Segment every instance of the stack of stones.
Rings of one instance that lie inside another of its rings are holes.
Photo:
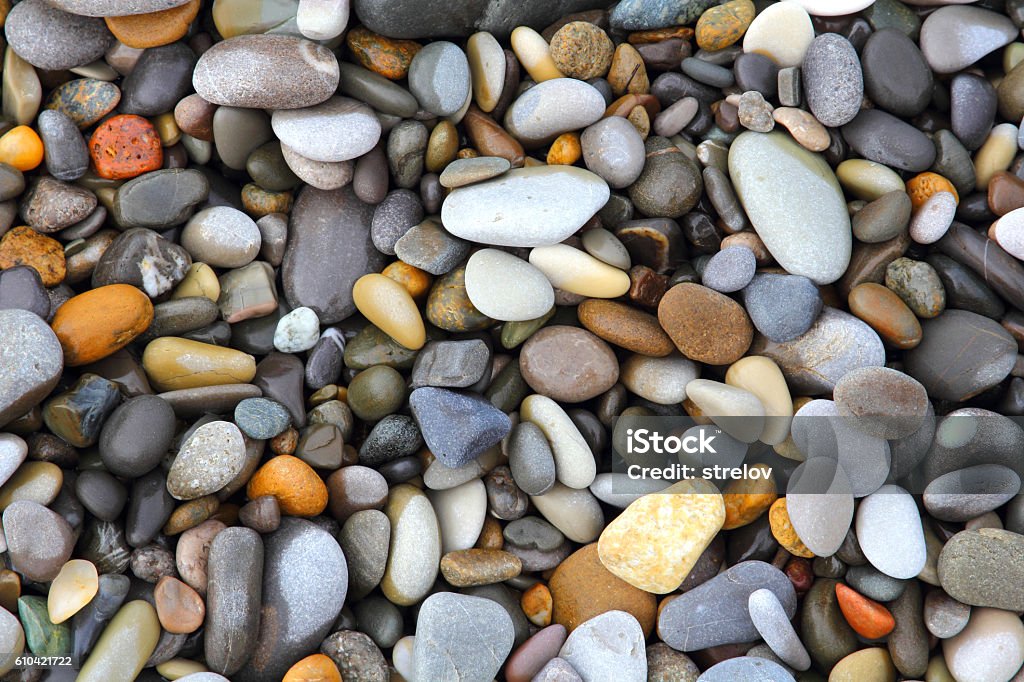
[[[1024,498],[1020,494],[1024,431],[1011,417],[1024,415],[1024,71],[1023,0],[337,0],[0,0],[4,30],[0,140],[0,669],[4,680],[313,682],[844,681],[1004,682],[1021,678],[1024,641]],[[717,485],[707,480],[629,482],[611,460],[616,418],[688,415],[742,448],[757,440],[756,476]],[[19,654],[70,665],[26,670]],[[827,495],[799,483],[829,479]]]

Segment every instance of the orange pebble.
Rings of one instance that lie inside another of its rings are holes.
[[[0,138],[0,162],[8,164],[23,172],[35,169],[42,163],[44,156],[44,147],[42,141],[36,132],[29,126],[21,125],[10,130]]]
[[[933,195],[939,192],[944,191],[951,193],[959,204],[959,196],[954,186],[948,179],[934,172],[923,172],[906,182],[906,190],[911,199],[914,211],[919,208]]]
[[[788,512],[786,498],[782,497],[775,501],[769,509],[769,521],[772,534],[782,547],[795,556],[807,558],[813,558],[814,554],[803,544],[792,525]]]
[[[57,310],[51,325],[63,349],[65,365],[78,366],[97,361],[110,355],[125,347],[148,328],[153,320],[154,310],[152,303],[145,293],[133,286],[125,284],[112,284],[89,290],[70,299]]]
[[[383,271],[383,275],[402,285],[415,300],[422,300],[429,292],[434,278],[428,273],[402,261],[395,261],[387,266]]]
[[[159,169],[163,163],[163,151],[162,142],[153,125],[146,118],[128,113],[109,118],[98,126],[90,139],[88,147],[92,161],[98,175],[106,179],[130,179],[147,172]]]
[[[281,682],[342,682],[341,674],[332,659],[323,654],[313,654],[295,663],[286,673]]]
[[[250,500],[266,495],[273,495],[278,501],[282,513],[295,516],[312,517],[324,511],[328,501],[328,493],[326,485],[312,468],[300,459],[291,455],[279,455],[269,460],[252,476],[247,486],[247,494]]]
[[[521,608],[531,622],[538,627],[545,627],[551,624],[553,601],[552,596],[547,586],[542,583],[537,583],[523,593],[521,599]]]
[[[558,136],[551,145],[546,158],[546,162],[550,165],[573,165],[580,159],[582,154],[580,136],[572,131]]]
[[[842,583],[836,583],[836,594],[838,602],[845,619],[856,632],[867,639],[879,639],[889,634],[895,628],[895,620],[891,613],[882,605],[860,594]]]

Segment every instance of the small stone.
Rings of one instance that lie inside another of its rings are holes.
[[[628,613],[620,611],[609,611],[588,620],[572,631],[558,654],[576,670],[584,680],[593,680],[613,678],[633,682],[644,682],[647,678],[647,664],[643,633],[636,618]]]
[[[50,622],[57,624],[63,623],[84,608],[97,594],[99,587],[97,569],[91,562],[79,559],[67,561],[53,580],[47,598],[47,611]]]
[[[64,252],[57,240],[42,234],[27,226],[19,226],[5,233],[0,239],[0,269],[6,270],[19,266],[31,267],[38,275],[43,287],[53,287],[64,281],[67,276],[67,264]]]
[[[798,670],[807,670],[811,663],[809,656],[787,616],[783,605],[771,590],[762,588],[751,593],[748,599],[748,605],[752,622],[773,652],[789,665]]]
[[[55,579],[71,555],[74,543],[73,532],[68,522],[41,504],[24,499],[10,502],[2,514],[8,550],[13,567],[27,579],[38,582],[48,582]]]
[[[361,102],[345,97],[333,97],[327,101],[306,108],[275,111],[272,117],[273,130],[284,146],[304,158],[321,162],[342,162],[361,156],[372,149],[380,139],[381,130],[380,125],[370,108]],[[324,140],[330,140],[332,144],[325,144]]]
[[[816,37],[807,50],[802,66],[802,73],[808,105],[815,116],[824,126],[839,127],[851,121],[859,112],[864,90],[863,76],[860,61],[855,50],[848,40],[837,34],[830,33]]]
[[[257,470],[248,483],[246,493],[251,500],[266,495],[273,495],[278,501],[282,512],[289,515],[313,517],[322,512],[326,507],[328,499],[327,489],[323,482],[310,466],[301,460],[291,455],[280,455],[269,460]]]
[[[340,76],[337,60],[327,48],[295,37],[279,35],[241,35],[217,43],[200,57],[193,72],[193,84],[197,93],[207,101],[224,106],[275,109],[297,109],[316,105],[328,99],[337,88]]]
[[[535,391],[560,401],[579,402],[595,397],[609,389],[618,380],[618,366],[611,349],[596,336],[587,331],[565,326],[552,326],[535,333],[523,346],[520,356],[520,370],[525,380]]]
[[[279,351],[289,353],[302,352],[313,348],[319,338],[319,320],[313,310],[307,307],[297,307],[279,320],[274,335],[274,347]]]
[[[239,428],[230,422],[214,421],[200,426],[181,447],[168,474],[167,487],[173,497],[184,500],[195,499],[218,491],[230,482],[243,470],[245,454],[245,445]]]
[[[412,411],[428,448],[447,466],[454,468],[472,461],[506,435],[511,427],[508,417],[479,396],[438,388],[425,387],[415,389],[409,398]]]
[[[943,641],[943,657],[950,673],[956,679],[1011,679],[1024,659],[1024,626],[1015,614],[995,609],[974,609],[967,627],[954,637]]]
[[[886,485],[860,501],[856,519],[856,533],[862,550],[873,566],[890,577],[903,579],[916,577],[924,567],[926,556],[924,538],[918,511],[912,497],[902,489],[893,485]]]
[[[622,117],[614,116],[599,121],[587,127],[581,135],[582,154],[587,168],[601,177],[613,188],[625,188],[632,184],[643,172],[645,159],[644,140],[631,123]]]
[[[157,614],[162,627],[169,632],[179,634],[186,634],[196,631],[203,623],[206,613],[206,609],[201,597],[191,587],[171,576],[164,575],[157,583],[153,592]]]
[[[743,308],[727,297],[706,287],[690,283],[684,283],[675,286],[666,293],[658,307],[659,322],[682,353],[693,360],[710,364],[730,364],[746,353],[751,341],[753,328],[749,318]],[[710,343],[702,331],[711,328],[718,330],[714,342]]]
[[[0,310],[0,359],[5,367],[14,369],[0,375],[0,424],[6,424],[26,413],[44,399],[57,384],[64,364],[59,340],[43,320],[33,313],[22,310]]]
[[[465,679],[490,679],[494,677],[512,648],[514,636],[511,620],[501,606],[485,598],[441,592],[427,598],[420,609],[416,627],[414,658],[417,675],[425,675],[429,679],[447,679],[453,677]]]
[[[7,15],[4,28],[7,41],[21,58],[40,69],[59,70],[82,66],[101,58],[113,39],[102,20],[94,18],[85,18],[71,14],[41,0],[28,0],[13,8]]]
[[[666,490],[666,495],[647,496],[633,503],[602,532],[598,545],[601,562],[614,574],[633,585],[646,591],[662,594],[672,591],[685,579],[701,554],[724,523],[725,511],[721,496],[713,486],[705,483],[703,486],[682,482]],[[645,520],[675,518],[676,523],[645,525]],[[667,535],[663,532],[667,527],[687,529],[685,533],[674,532]]]
[[[604,76],[608,72],[614,50],[614,44],[602,29],[587,21],[572,21],[560,28],[550,39],[550,54],[555,65],[565,76],[582,80]]]
[[[809,14],[796,2],[775,4],[758,14],[748,28],[744,36],[743,47],[744,52],[762,54],[772,59],[780,68],[797,67],[802,64],[805,54],[815,37]]]
[[[921,28],[920,47],[931,69],[940,74],[954,73],[974,63],[986,55],[1014,40],[1017,36],[1017,29],[1008,18],[978,7],[949,6],[941,8],[928,16]]]
[[[115,180],[120,179],[130,179],[161,168],[163,163],[163,152],[160,138],[152,124],[145,118],[131,114],[122,114],[110,118],[102,122],[96,129],[89,140],[89,151],[91,159],[98,175],[103,178]]]
[[[706,263],[702,276],[702,285],[721,293],[730,293],[738,291],[747,286],[753,278],[756,267],[756,262],[753,252],[744,247],[728,247],[717,253]]]
[[[695,28],[695,37],[698,45],[702,50],[715,51],[723,49],[739,41],[755,17],[755,6],[748,0],[733,0],[722,5],[710,8],[701,14]]]

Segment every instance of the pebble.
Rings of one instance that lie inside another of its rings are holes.
[[[756,274],[742,291],[744,303],[752,323],[759,333],[776,343],[783,343],[794,340],[808,331],[821,312],[823,304],[818,290],[810,280],[801,275]]]
[[[601,120],[587,127],[581,135],[582,152],[586,167],[604,179],[610,187],[618,189],[628,187],[640,176],[644,168],[645,154],[643,138],[629,121],[620,117],[609,117]]]
[[[466,292],[474,306],[482,313],[494,319],[510,321],[524,321],[537,318],[549,311],[554,304],[554,291],[550,283],[543,273],[529,263],[498,249],[483,249],[473,253],[466,266]],[[514,291],[494,285],[506,277],[511,277],[519,284]]]
[[[780,133],[761,134],[743,133],[731,144],[729,156],[729,171],[737,193],[756,231],[774,258],[791,274],[806,276],[817,284],[828,284],[840,278],[849,264],[852,245],[849,220],[839,183],[823,159],[804,149]],[[814,225],[813,231],[802,233],[794,228],[794,224],[807,226]],[[787,197],[797,186],[801,187],[801,198]],[[767,165],[774,169],[767,177],[758,173]],[[810,211],[803,217],[793,211]],[[808,200],[808,192],[812,192],[813,200]]]
[[[496,246],[539,246],[558,243],[576,231],[603,206],[609,196],[608,186],[599,176],[581,169],[561,166],[518,169],[510,171],[494,179],[455,189],[445,200],[442,207],[442,219],[445,229],[457,237]],[[565,197],[573,197],[572,202],[566,202]],[[530,201],[523,200],[529,195]]]
[[[933,77],[928,63],[915,42],[897,28],[882,28],[869,36],[860,56],[864,74],[865,93],[877,104],[891,113],[900,116],[915,116],[926,108],[931,98]]]
[[[796,609],[796,596],[792,585],[782,572],[770,565],[759,561],[744,561],[671,601],[661,610],[658,619],[658,634],[665,643],[680,651],[693,651],[711,646],[752,641],[759,636],[748,610],[749,595],[760,589],[767,589],[774,593],[783,607],[788,620]]]
[[[302,191],[290,215],[288,244],[282,265],[281,276],[285,296],[292,307],[306,306],[314,310],[322,324],[333,324],[351,315],[356,309],[351,292],[356,281],[365,274],[378,271],[384,265],[384,256],[374,248],[370,236],[372,208],[358,198],[350,186],[327,192],[310,187]]]
[[[193,71],[193,85],[199,95],[208,102],[225,106],[277,109],[294,109],[313,106],[327,100],[338,86],[339,72],[337,60],[326,48],[292,36],[256,35],[242,35],[219,42],[201,56]]]
[[[825,126],[838,127],[850,122],[859,112],[864,93],[864,79],[859,58],[853,46],[848,40],[837,34],[826,33],[815,38],[807,49],[802,66],[802,75],[807,103],[815,117]]]
[[[488,680],[493,678],[512,648],[514,636],[512,621],[498,603],[479,597],[442,592],[428,597],[421,606],[416,626],[416,638],[414,646],[414,664],[418,675],[427,675],[433,679],[445,679],[452,677],[469,680]]]
[[[978,530],[963,531],[953,536],[942,549],[938,559],[939,581],[949,596],[965,604],[1014,610],[1024,596],[1016,586],[1013,576],[1016,569],[1016,557],[1022,549],[1017,534],[1005,530],[983,528]]]
[[[607,679],[611,676],[617,679],[641,682],[647,679],[647,665],[643,633],[636,618],[624,611],[608,611],[586,621],[571,632],[559,652],[559,657],[571,665],[584,681]]]
[[[89,682],[116,679],[130,679],[139,675],[148,659],[156,649],[161,631],[155,608],[142,599],[129,602],[121,606],[103,631],[79,672],[77,679]]]
[[[905,490],[890,484],[863,499],[858,509],[856,519],[856,531],[860,546],[864,554],[875,568],[894,578],[904,579],[916,577],[924,567],[926,556],[924,537],[918,512],[913,500]]]
[[[417,489],[407,484],[402,484],[391,489],[385,512],[391,524],[390,546],[386,568],[381,583],[382,592],[392,602],[399,605],[407,605],[419,602],[430,590],[436,577],[441,556],[441,541],[436,516],[427,497]]]
[[[554,326],[545,328],[531,336],[522,349],[520,357],[520,370],[527,383],[537,392],[560,401],[579,402],[595,397],[609,389],[618,380],[618,367],[613,353],[607,345],[592,333],[571,327]]]
[[[662,594],[672,591],[685,579],[701,554],[724,523],[725,509],[721,496],[711,484],[700,485],[688,482],[682,482],[663,491],[663,495],[646,496],[633,503],[602,532],[598,545],[599,556],[606,568],[627,582],[646,591]],[[685,528],[685,533],[664,531],[670,528]],[[662,520],[652,524],[647,522],[652,519]]]
[[[924,622],[929,632],[940,639],[947,639],[960,633],[967,625],[972,611],[971,607],[954,599],[939,589],[928,593],[924,601]]]
[[[745,288],[753,279],[756,267],[756,260],[752,251],[744,247],[737,246],[724,248],[716,254],[706,263],[702,276],[702,285],[722,293],[732,293]]]
[[[70,559],[74,544],[73,529],[63,518],[41,504],[24,498],[8,503],[3,512],[3,521],[8,551],[13,567],[27,579],[38,582],[48,582],[55,579],[66,562]]]
[[[557,244],[550,246],[535,247],[530,253],[529,260],[530,264],[542,272],[555,288],[573,294],[596,298],[614,298],[622,295],[630,289],[629,276],[621,270],[609,265],[585,252],[565,244]]]
[[[101,19],[78,17],[41,0],[27,0],[11,10],[6,19],[4,28],[7,42],[21,58],[40,69],[59,70],[85,65],[103,56],[113,38]]]
[[[376,145],[381,135],[381,126],[369,106],[348,97],[332,97],[321,103],[303,108],[291,108],[274,112],[271,119],[274,133],[289,150],[305,159],[318,162],[335,163],[349,160],[364,155]]]
[[[276,498],[283,513],[289,515],[311,517],[320,513],[327,507],[328,495],[327,488],[319,477],[308,464],[291,455],[279,455],[265,462],[252,476],[247,485],[246,492],[250,499],[256,499],[265,495],[271,495]]]
[[[803,391],[813,394],[831,392],[839,379],[848,372],[859,367],[882,366],[884,362],[884,348],[879,337],[872,329],[855,317],[839,310],[826,306],[811,328],[803,335],[787,342],[777,343],[761,338],[756,339],[751,347],[753,353],[768,356],[780,366],[792,390]]]
[[[842,135],[851,148],[866,159],[899,169],[917,172],[927,170],[935,160],[935,147],[922,132],[888,113],[876,109],[861,111],[853,120],[843,126]]]
[[[605,101],[598,90],[584,82],[568,78],[555,78],[532,87],[514,101],[505,114],[504,123],[508,132],[527,147],[537,147],[549,142],[562,133],[586,127],[596,122],[604,113]]]
[[[242,470],[244,464],[245,448],[242,435],[237,426],[229,422],[215,421],[200,426],[181,447],[168,474],[167,484],[168,490],[175,499],[195,499],[218,491],[237,476]]]
[[[416,388],[409,397],[411,409],[428,448],[438,459],[451,468],[459,467],[475,459],[507,435],[511,427],[509,418],[482,398],[472,394],[461,394],[447,389],[428,387]]]
[[[940,8],[928,16],[921,26],[920,47],[931,69],[940,74],[954,73],[971,65],[983,57],[1011,42],[1017,37],[1017,29],[1008,18],[978,7],[949,6]]]
[[[763,10],[753,19],[744,36],[743,45],[744,52],[762,54],[773,60],[779,68],[798,67],[803,63],[805,55],[815,37],[810,17],[805,9],[796,2],[790,3],[778,3]]]
[[[0,423],[6,424],[25,413],[44,399],[57,384],[64,365],[59,339],[41,318],[30,312],[22,310],[0,310],[0,355],[6,367],[14,368],[13,372],[5,372],[0,381]]]
[[[326,635],[340,612],[345,598],[348,573],[344,554],[331,534],[307,520],[284,518],[279,529],[266,538],[266,561],[263,571],[264,612],[276,613],[278,618],[273,629],[268,629],[264,620],[260,628],[253,657],[238,674],[239,679],[283,676],[292,662],[304,653],[317,647]],[[318,556],[316,561],[303,560],[311,556]]]
[[[491,360],[491,354],[486,344],[478,339],[469,339],[461,341],[452,341],[430,342],[418,355],[412,373],[412,383],[413,387],[430,386],[457,388],[467,388],[475,385],[489,368]]]
[[[727,297],[706,287],[690,283],[684,283],[675,286],[666,293],[658,307],[658,317],[661,325],[683,355],[693,360],[710,364],[731,364],[745,354],[751,343],[753,328],[750,320],[743,308]],[[712,344],[702,331],[708,328],[718,329],[718,335]]]
[[[91,159],[98,175],[108,179],[131,179],[148,172],[160,169],[163,163],[163,152],[160,138],[152,124],[145,118],[131,114],[121,114],[109,118],[101,123],[92,134],[88,146]]]
[[[292,353],[310,350],[315,346],[319,338],[319,321],[314,311],[307,307],[297,307],[279,320],[274,335],[274,346],[278,351]]]
[[[923,341],[906,356],[906,372],[922,383],[931,396],[955,401],[964,400],[989,388],[1002,380],[1012,368],[1017,346],[1006,331],[989,319],[968,311],[950,310],[937,318],[922,322]]]
[[[785,663],[798,670],[807,670],[811,664],[809,656],[787,616],[783,605],[771,590],[762,588],[751,593],[748,599],[748,603],[751,619],[761,636],[771,648]]]
[[[550,56],[556,68],[567,77],[583,80],[600,77],[608,73],[615,47],[608,35],[599,27],[586,21],[570,21],[555,32],[550,39]]]
[[[450,116],[459,111],[470,97],[471,91],[469,63],[464,52],[456,44],[446,41],[437,41],[427,45],[418,51],[411,61],[408,74],[410,90],[419,102],[422,108],[439,116]]]
[[[1010,680],[1024,661],[1024,626],[1015,614],[995,609],[975,609],[966,628],[954,637],[943,641],[942,649],[945,662],[954,679],[973,680]]]
[[[182,231],[181,244],[192,256],[195,261],[200,261],[214,267],[237,268],[247,265],[256,257],[260,250],[261,238],[259,229],[254,221],[243,212],[227,206],[217,206],[202,210],[192,216]]]

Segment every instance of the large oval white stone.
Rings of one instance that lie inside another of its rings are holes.
[[[764,134],[745,131],[732,143],[729,155],[729,171],[736,191],[754,228],[775,260],[791,274],[802,275],[821,285],[834,282],[842,276],[849,264],[852,247],[852,230],[844,196],[834,173],[822,157],[803,148],[785,134],[778,132]]]
[[[442,224],[451,234],[474,242],[502,246],[534,247],[559,243],[577,231],[608,201],[610,191],[605,181],[595,174],[579,168],[564,166],[547,166],[512,170],[492,180],[457,188],[448,195],[442,206]]]
[[[495,249],[482,249],[472,255],[466,264],[465,283],[468,298],[480,312],[494,319],[505,321],[523,321],[537,318],[547,313],[554,304],[554,289],[545,274],[529,263],[509,253]],[[508,282],[515,282],[515,287],[509,287]]]

